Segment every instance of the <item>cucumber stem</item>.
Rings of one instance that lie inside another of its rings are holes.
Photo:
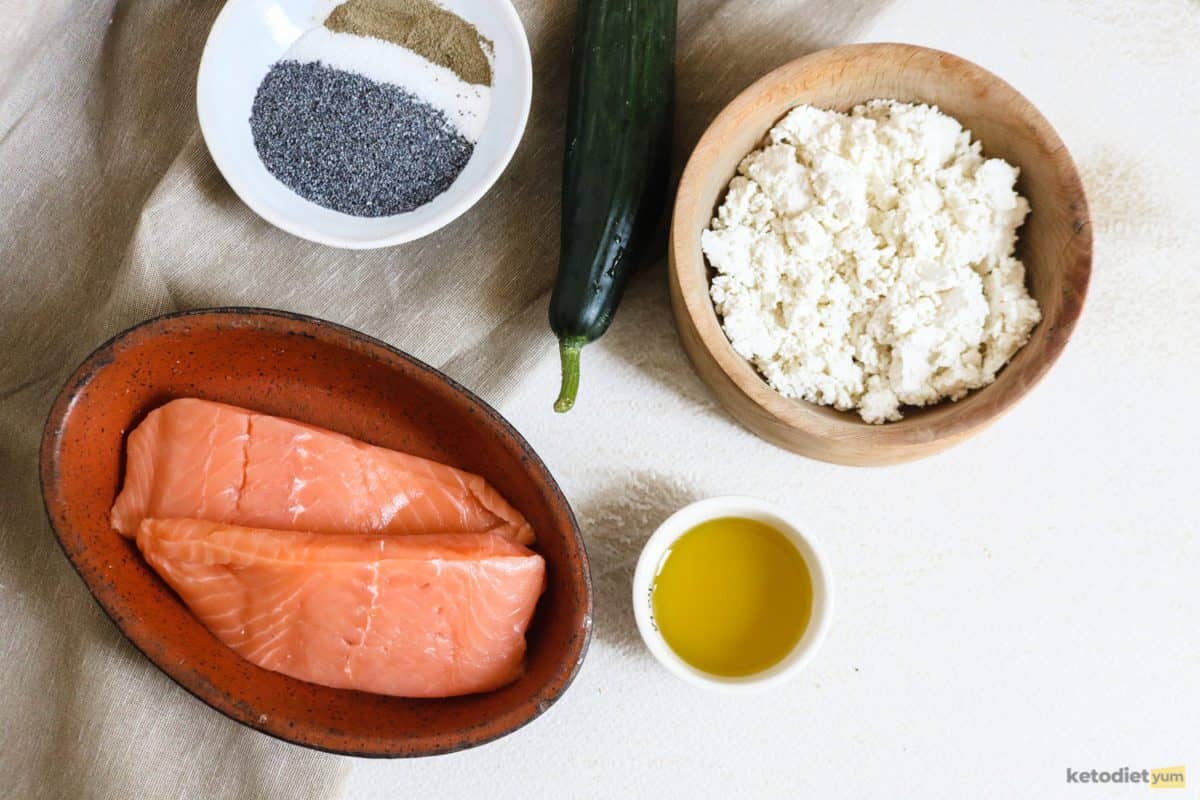
[[[559,395],[554,405],[554,410],[559,413],[568,412],[573,407],[579,386],[580,352],[586,340],[581,337],[561,337],[559,341],[562,375],[562,381]]]

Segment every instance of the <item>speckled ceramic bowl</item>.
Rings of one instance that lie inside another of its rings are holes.
[[[98,349],[76,370],[54,403],[43,436],[40,466],[45,507],[60,544],[92,594],[129,640],[174,680],[213,708],[262,732],[308,747],[361,756],[423,756],[472,747],[512,732],[545,711],[570,684],[587,650],[593,604],[586,552],[570,508],[548,470],[526,442],[498,413],[436,370],[376,340],[331,323],[297,315],[258,309],[216,309],[161,316],[124,332]],[[212,636],[142,559],[134,544],[110,529],[108,514],[122,478],[125,435],[152,409],[179,396],[197,396],[301,420],[379,445],[431,458],[483,475],[529,519],[538,535],[537,550],[546,558],[548,584],[528,633],[527,671],[516,683],[495,692],[443,700],[410,700],[321,687],[262,669],[242,659]]]

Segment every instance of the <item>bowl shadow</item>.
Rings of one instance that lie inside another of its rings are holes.
[[[600,640],[624,653],[651,658],[641,645],[632,605],[632,580],[638,558],[646,541],[658,526],[677,510],[699,499],[700,493],[673,476],[652,470],[636,470],[624,481],[611,484],[595,492],[575,509],[585,541],[591,566],[594,597],[593,634]]]

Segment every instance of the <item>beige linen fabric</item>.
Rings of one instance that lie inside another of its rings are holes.
[[[193,90],[199,55],[219,2],[171,1],[0,0],[0,399],[0,796],[12,798],[321,797],[336,795],[349,761],[278,742],[243,728],[200,704],[158,672],[123,639],[94,603],[59,551],[44,518],[36,474],[37,447],[44,415],[67,374],[90,350],[115,332],[157,313],[213,305],[262,305],[313,314],[362,330],[442,367],[492,401],[500,401],[531,362],[554,357],[544,309],[557,258],[558,192],[572,3],[526,0],[518,4],[534,51],[534,109],[520,149],[501,181],[472,211],[446,229],[411,245],[372,252],[337,251],[290,237],[259,220],[231,192],[212,164],[196,126]],[[785,12],[769,2],[747,15],[744,2],[701,0],[681,4],[676,166],[715,111],[758,74],[805,51],[844,40],[878,4],[792,3]],[[738,59],[712,57],[719,42],[730,40],[729,25],[744,33]]]

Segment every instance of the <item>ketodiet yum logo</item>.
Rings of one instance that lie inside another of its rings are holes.
[[[1070,784],[1139,784],[1155,789],[1186,788],[1186,767],[1179,766],[1148,769],[1134,769],[1123,767],[1112,770],[1080,769],[1066,768],[1066,782]]]

